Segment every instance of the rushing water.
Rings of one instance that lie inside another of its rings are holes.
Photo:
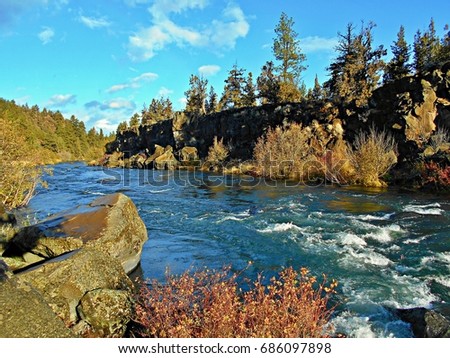
[[[337,331],[356,337],[407,337],[412,335],[409,325],[399,321],[393,313],[392,308],[447,306],[450,302],[450,197],[400,193],[396,190],[374,191],[326,186],[309,187],[283,183],[257,182],[245,177],[222,177],[190,172],[146,171],[132,170],[105,170],[76,163],[53,166],[53,176],[47,177],[48,189],[41,189],[30,205],[34,218],[40,220],[53,213],[90,202],[97,196],[119,191],[131,197],[148,229],[149,239],[144,248],[141,265],[145,277],[163,279],[167,266],[173,274],[190,268],[207,266],[215,269],[230,264],[237,270],[245,268],[250,260],[254,263],[244,273],[252,278],[260,271],[269,276],[286,266],[307,267],[316,275],[324,274],[339,281],[339,306],[333,321]]]

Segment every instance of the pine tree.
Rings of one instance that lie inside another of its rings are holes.
[[[225,83],[224,89],[219,105],[221,109],[238,108],[243,106],[243,96],[245,84],[245,79],[244,77],[245,69],[241,68],[238,68],[237,64],[234,64],[232,68],[229,72],[228,78],[224,81]]]
[[[278,102],[278,95],[280,87],[279,83],[279,79],[275,72],[274,64],[272,61],[268,61],[262,68],[260,74],[257,79],[257,87],[259,95],[258,96],[261,100],[261,104],[273,104]]]
[[[256,90],[255,86],[253,82],[253,76],[251,72],[250,71],[245,82],[245,85],[243,91],[243,98],[242,105],[246,107],[256,106]]]
[[[402,25],[397,35],[397,39],[391,47],[391,49],[393,56],[390,62],[387,64],[386,69],[384,76],[384,82],[388,82],[400,79],[410,74],[410,70],[411,66],[409,63],[410,55],[410,47],[407,43],[405,39],[405,30]]]
[[[140,118],[138,114],[136,113],[130,118],[129,125],[131,127],[135,127],[139,126],[140,122]]]
[[[438,62],[441,64],[445,63],[450,61],[450,30],[449,25],[445,25],[444,29],[445,33],[443,39],[442,37],[440,49],[438,56]]]
[[[313,102],[319,102],[323,100],[324,96],[324,92],[321,85],[320,84],[317,74],[316,74],[315,78],[314,85],[313,89],[312,89],[310,97]]]
[[[186,107],[185,111],[189,113],[196,114],[205,114],[206,112],[205,104],[207,97],[207,87],[208,83],[207,79],[202,78],[195,75],[191,75],[189,82],[189,89],[185,92],[186,100]]]
[[[351,23],[347,25],[347,30],[345,34],[338,33],[340,38],[336,50],[339,54],[335,61],[328,68],[331,79],[325,84],[334,101],[351,111],[358,108],[363,108],[367,106],[370,97],[373,91],[378,85],[380,77],[380,71],[384,68],[384,63],[381,57],[386,54],[386,50],[382,46],[372,49],[372,30],[375,26],[372,22],[366,27],[362,26],[360,33],[356,35],[354,33],[354,27]]]
[[[273,53],[276,60],[280,61],[280,65],[276,68],[278,72],[280,80],[280,91],[278,97],[281,102],[298,101],[301,94],[298,87],[301,76],[301,73],[307,68],[302,64],[306,60],[306,56],[301,51],[297,33],[293,30],[294,23],[293,19],[289,17],[283,12],[275,29],[276,36],[273,43]]]
[[[422,73],[431,67],[439,63],[440,59],[441,47],[441,43],[439,38],[436,34],[434,20],[431,18],[429,26],[427,31],[422,34],[420,30],[418,30],[414,38],[414,68],[417,73]]]
[[[217,99],[217,95],[215,91],[213,86],[210,86],[210,90],[208,95],[208,99],[206,103],[206,113],[209,114],[217,112],[218,106]]]

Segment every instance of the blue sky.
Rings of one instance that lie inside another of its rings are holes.
[[[349,22],[359,25],[362,20],[375,22],[374,38],[375,44],[383,44],[389,49],[401,25],[405,26],[407,38],[410,44],[417,29],[425,30],[433,16],[439,36],[443,36],[443,26],[450,21],[450,1],[420,0],[399,1],[391,0],[367,1],[234,0],[0,0],[0,97],[22,104],[37,105],[53,110],[59,110],[67,117],[73,114],[85,122],[88,128],[95,126],[108,132],[114,130],[119,122],[129,119],[133,113],[141,111],[143,105],[162,95],[170,98],[176,110],[185,108],[183,100],[190,74],[202,74],[220,95],[227,75],[234,63],[257,76],[264,62],[273,59],[271,48],[275,28],[281,13],[285,12],[294,19],[302,50],[307,56],[307,67],[303,79],[308,87],[312,86],[316,73],[322,83],[327,77],[326,67],[334,57],[338,31],[344,31]]]

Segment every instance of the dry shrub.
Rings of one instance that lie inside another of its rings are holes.
[[[36,166],[41,161],[35,152],[29,150],[29,145],[26,144],[25,139],[14,125],[0,117],[0,128],[1,132],[0,141],[0,201],[6,208],[11,209],[22,206],[27,205],[33,196],[36,188],[39,183],[44,183],[40,181],[42,170]]]
[[[347,143],[342,139],[338,139],[331,148],[327,150],[322,154],[316,153],[315,158],[317,165],[317,171],[316,175],[328,182],[343,185],[353,183],[355,176],[355,170],[351,162],[350,157],[351,151]]]
[[[354,149],[350,154],[351,160],[355,170],[355,181],[365,186],[379,187],[387,185],[381,179],[397,161],[396,149],[396,145],[393,137],[384,131],[378,132],[372,127],[368,133],[361,132],[356,138],[354,144]]]
[[[238,274],[230,274],[230,267],[220,271],[205,270],[193,273],[187,272],[179,276],[168,276],[166,285],[155,281],[141,287],[137,299],[135,320],[140,326],[135,333],[137,336],[168,338],[190,338],[271,337],[287,338],[304,337],[326,337],[331,332],[328,323],[332,310],[327,307],[327,303],[337,284],[334,280],[326,287],[325,277],[322,283],[317,283],[315,277],[310,276],[306,268],[298,272],[291,268],[283,270],[277,278],[273,277],[268,285],[263,285],[261,276],[251,285],[249,290],[245,292],[238,288],[237,280]]]
[[[222,163],[226,160],[229,155],[229,151],[227,147],[223,143],[223,138],[219,141],[217,137],[215,135],[213,145],[209,148],[208,155],[206,159],[207,162],[212,165],[218,165]]]
[[[259,174],[272,179],[295,178],[302,178],[307,170],[308,161],[311,160],[309,141],[310,137],[310,131],[304,130],[300,124],[292,124],[289,128],[285,129],[278,127],[274,129],[269,129],[265,136],[259,138],[254,149],[254,157]]]
[[[437,129],[433,135],[431,137],[430,143],[433,149],[437,152],[441,147],[442,146],[449,143],[450,141],[450,135],[449,131],[445,128],[441,127],[442,128]]]

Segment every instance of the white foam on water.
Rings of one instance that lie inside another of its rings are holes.
[[[442,262],[447,264],[449,267],[450,269],[450,252],[441,252],[436,255],[437,259]]]
[[[359,220],[368,221],[378,220],[379,221],[385,221],[390,219],[394,213],[388,213],[390,214],[386,214],[380,217],[381,216],[369,215],[371,214],[365,215],[359,215],[358,218]]]
[[[393,233],[397,233],[398,234],[407,232],[398,225],[396,224],[391,224],[391,225],[384,227],[378,228],[373,232],[364,235],[365,238],[371,238],[381,243],[386,243],[390,242],[394,240]]]
[[[434,276],[429,278],[432,279],[439,283],[440,284],[445,286],[449,288],[450,290],[450,276]]]
[[[168,189],[154,190],[150,190],[149,192],[153,194],[155,194],[167,192],[173,190],[170,188],[166,188]]]
[[[438,203],[431,203],[433,204],[423,205],[407,205],[403,208],[403,212],[411,212],[416,213],[422,215],[437,215],[435,216],[441,215],[444,213],[444,209],[440,209],[441,205]]]
[[[263,229],[259,229],[256,231],[263,233],[282,232],[295,230],[300,231],[302,231],[302,229],[296,225],[291,222],[289,223],[282,223],[272,224],[267,227],[267,228]]]
[[[85,191],[84,193],[92,195],[105,196],[106,194],[101,192],[97,192]]]
[[[354,234],[350,233],[341,233],[337,236],[340,238],[342,244],[346,245],[359,247],[363,247],[367,245],[366,241],[362,238]]]
[[[391,260],[381,254],[377,253],[372,250],[367,250],[364,252],[358,253],[360,252],[356,252],[350,247],[347,251],[348,255],[346,255],[346,260],[355,263],[353,259],[355,259],[360,262],[371,265],[376,266],[385,267],[394,263]]]
[[[332,319],[331,323],[334,327],[335,333],[343,333],[352,338],[374,338],[378,336],[373,332],[371,324],[368,317],[361,317],[352,315],[352,313],[348,312],[343,312],[343,313]]]
[[[408,239],[403,242],[406,244],[417,244],[426,239],[427,237],[428,236],[424,236],[416,239]]]

